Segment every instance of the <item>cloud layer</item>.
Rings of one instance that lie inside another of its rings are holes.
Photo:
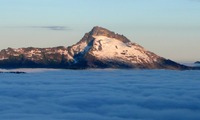
[[[28,70],[29,74],[22,74],[18,75],[12,74],[0,74],[0,107],[0,118],[4,120],[36,120],[40,119],[57,120],[134,120],[179,120],[177,119],[186,120],[200,120],[200,80],[199,82],[200,75],[200,71],[175,71],[155,70],[151,71],[145,70],[83,70],[79,71],[69,70],[53,70],[41,72],[31,72]]]

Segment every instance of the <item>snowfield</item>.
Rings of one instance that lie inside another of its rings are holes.
[[[0,119],[3,120],[200,120],[200,71],[180,71],[158,70],[114,70],[110,69],[102,70],[61,70],[31,69],[21,69],[20,71],[29,72],[26,74],[16,74],[0,73]]]
[[[135,44],[133,46],[131,42],[127,43],[123,43],[122,41],[116,39],[103,36],[92,36],[95,38],[94,45],[95,51],[92,53],[94,54],[98,57],[106,59],[108,58],[112,58],[114,57],[119,58],[123,58],[125,60],[131,60],[130,58],[134,56],[136,59],[137,57],[137,61],[134,61],[132,60],[133,63],[141,62],[143,62],[139,60],[141,59],[147,63],[150,62],[150,63],[152,62],[149,57],[145,52],[146,52],[146,50]],[[156,59],[155,60],[156,62]]]

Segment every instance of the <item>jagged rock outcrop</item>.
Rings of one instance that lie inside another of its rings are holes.
[[[0,51],[0,67],[3,68],[24,68],[22,67],[29,68],[37,68],[41,67],[52,68],[60,68],[64,67],[61,65],[65,64],[66,65],[65,61],[70,61],[68,55],[68,51],[66,47],[59,46],[61,47],[47,48],[36,48],[32,47],[15,49],[10,48],[6,49]]]
[[[27,48],[12,49],[12,48],[5,49],[0,51],[0,68],[19,68],[24,67],[33,68],[37,67],[48,68],[66,68],[70,69],[72,68],[76,69],[91,68],[124,68],[147,69],[181,69],[179,70],[188,69],[192,69],[192,68],[185,66],[164,58],[157,55],[145,49],[141,46],[137,44],[132,42],[124,36],[120,35],[101,27],[94,27],[90,32],[86,33],[82,39],[77,43],[71,46],[67,47],[41,48],[35,48],[31,47]]]

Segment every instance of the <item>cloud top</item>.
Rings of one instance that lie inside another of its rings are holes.
[[[0,101],[0,118],[4,120],[35,120],[39,119],[58,120],[138,120],[200,120],[200,95],[199,97],[200,89],[199,85],[200,71],[179,71],[157,70],[114,70],[110,69],[108,70],[62,70],[41,72],[30,72],[26,74],[22,74],[18,75],[14,74],[0,74]]]

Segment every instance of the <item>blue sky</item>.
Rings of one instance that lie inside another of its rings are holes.
[[[74,44],[80,40],[85,33],[91,30],[93,26],[101,26],[126,36],[133,42],[135,42],[141,45],[147,49],[161,56],[178,61],[193,61],[200,60],[200,15],[199,13],[200,9],[200,0],[100,0],[102,1],[96,0],[0,0],[0,49],[4,49],[8,47],[18,48],[21,47],[30,47],[28,46],[38,47],[68,46]]]

